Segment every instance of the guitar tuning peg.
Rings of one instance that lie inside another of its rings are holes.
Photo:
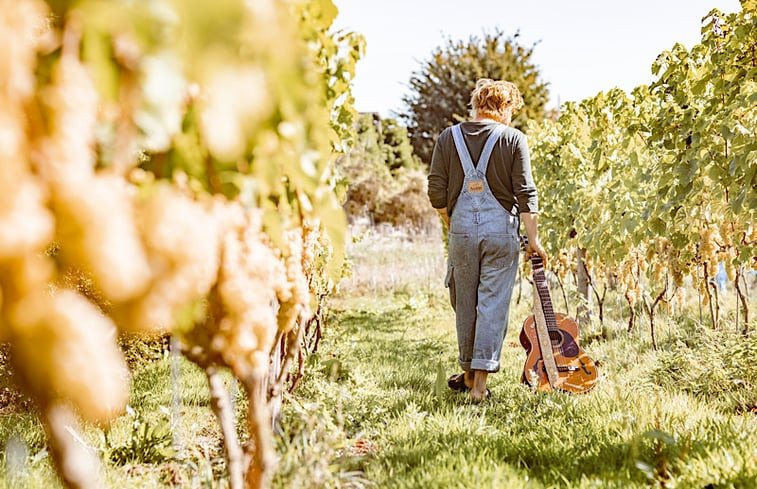
[[[523,235],[520,235],[521,249],[524,251],[526,251],[528,243],[528,239],[527,236]]]

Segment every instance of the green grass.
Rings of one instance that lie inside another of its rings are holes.
[[[519,329],[515,323],[507,336],[500,373],[490,377],[494,400],[472,405],[465,395],[448,391],[436,392],[437,367],[441,361],[445,376],[456,372],[453,318],[441,294],[429,294],[416,309],[406,306],[412,298],[405,295],[388,295],[364,308],[362,299],[344,298],[331,334],[323,345],[322,356],[338,358],[349,375],[345,380],[330,381],[324,373],[315,372],[300,395],[341,410],[345,432],[358,433],[376,446],[376,452],[360,461],[367,480],[386,488],[449,487],[643,487],[664,483],[669,487],[756,487],[757,483],[757,420],[754,415],[740,416],[726,411],[718,402],[686,393],[686,389],[658,387],[649,377],[660,368],[648,342],[620,333],[612,340],[585,345],[588,353],[600,362],[601,380],[597,388],[587,395],[537,394],[517,382],[525,355],[513,342]],[[513,316],[523,318],[523,307]]]
[[[601,383],[586,395],[537,394],[518,382],[525,355],[517,341],[521,323],[530,312],[530,290],[526,285],[519,303],[516,292],[502,359],[502,370],[489,378],[494,399],[474,405],[463,395],[436,386],[457,371],[454,316],[441,283],[444,263],[432,260],[441,248],[436,242],[398,243],[381,237],[356,243],[352,255],[360,260],[360,278],[349,283],[334,304],[336,311],[318,358],[314,357],[296,400],[316,404],[332,414],[348,443],[367,444],[372,450],[355,460],[334,459],[363,473],[362,478],[379,488],[578,487],[582,488],[633,487],[757,487],[757,416],[752,411],[757,404],[757,336],[746,339],[736,333],[733,310],[724,305],[720,332],[694,323],[695,309],[690,303],[683,316],[669,316],[661,310],[657,318],[658,353],[652,350],[646,317],[638,319],[635,331],[626,334],[628,311],[613,296],[607,301],[605,327],[595,322],[584,329],[582,346],[600,365]],[[413,271],[419,262],[437,281],[427,284]],[[332,365],[338,365],[338,378],[329,375]]]
[[[696,310],[690,303],[680,317],[657,313],[659,352],[652,351],[647,319],[639,319],[635,332],[626,333],[627,313],[612,295],[607,304],[605,326],[594,323],[582,329],[582,347],[598,362],[601,376],[598,386],[586,395],[536,393],[518,382],[525,355],[516,339],[530,305],[530,288],[524,287],[519,303],[517,288],[499,373],[489,377],[494,398],[477,405],[446,388],[446,377],[457,371],[454,319],[442,281],[444,270],[443,247],[436,241],[367,237],[351,246],[353,276],[332,303],[333,310],[319,352],[307,358],[305,377],[296,392],[286,395],[282,416],[283,432],[275,441],[280,455],[274,488],[366,487],[389,488],[631,488],[635,487],[722,488],[757,488],[757,334],[746,339],[736,333],[733,310],[723,304],[721,329],[715,332],[693,320]],[[101,428],[86,426],[82,438],[102,455],[109,488],[223,488],[227,486],[219,431],[208,406],[208,385],[202,372],[187,361],[159,355],[151,361],[136,362],[130,405],[136,413],[118,418],[108,433],[109,446],[131,446],[135,458],[111,461]],[[44,433],[33,414],[16,411],[0,415],[0,447],[12,438],[21,439],[27,448],[24,472],[12,478],[6,467],[7,452],[0,457],[0,488],[60,488],[45,452]],[[159,425],[173,418],[176,455],[162,460]],[[158,434],[134,439],[134,423],[145,423]],[[180,383],[174,386],[171,372],[178,367]],[[237,414],[242,416],[245,400],[237,398]]]
[[[175,485],[190,488],[222,487],[221,482],[225,478],[220,435],[209,407],[209,392],[204,375],[197,367],[180,357],[162,359],[141,364],[134,373],[129,408],[131,412],[116,419],[107,431],[95,426],[84,426],[81,435],[82,439],[104,462],[104,477],[108,487],[121,488],[161,488]],[[11,474],[8,469],[8,454],[3,450],[0,460],[0,489],[22,487],[32,489],[63,487],[55,476],[45,445],[43,430],[34,413],[14,411],[0,416],[0,446],[4,449],[9,439],[20,439],[27,448],[27,456],[22,471]],[[171,384],[171,368],[177,368],[179,382],[174,388]],[[162,433],[168,427],[171,439],[168,443]],[[176,456],[170,456],[171,448],[176,448]]]

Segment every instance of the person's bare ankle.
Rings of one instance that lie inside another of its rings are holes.
[[[474,373],[473,378],[470,395],[472,400],[478,401],[484,399],[487,395],[487,389],[486,385],[487,381],[488,373],[487,371],[480,370],[476,370],[472,372]]]
[[[471,390],[470,395],[471,399],[475,401],[479,401],[485,399],[487,396],[487,389],[485,388],[482,390],[478,390],[474,388],[472,389]]]
[[[470,389],[474,388],[473,387],[474,381],[474,372],[472,371],[468,371],[464,372],[464,382],[466,386]]]

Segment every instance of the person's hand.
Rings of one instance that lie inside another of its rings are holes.
[[[448,230],[450,226],[450,218],[448,214],[447,213],[447,209],[446,207],[444,208],[438,208],[436,209],[443,221],[447,228]]]
[[[538,240],[529,240],[528,245],[526,251],[526,255],[529,257],[535,253],[539,255],[542,260],[543,265],[546,269],[548,262],[547,254],[541,244]]]

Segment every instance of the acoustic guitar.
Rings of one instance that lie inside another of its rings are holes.
[[[525,319],[520,336],[520,342],[527,354],[521,380],[540,391],[559,390],[575,393],[587,392],[597,384],[597,371],[594,361],[583,351],[578,342],[579,332],[577,321],[563,314],[554,313],[541,257],[535,253],[530,256],[533,274],[534,296],[534,314]]]

